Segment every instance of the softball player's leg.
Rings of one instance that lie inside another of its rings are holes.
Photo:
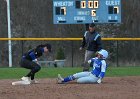
[[[78,78],[89,76],[91,72],[85,71],[87,72],[80,72],[73,75],[73,77],[76,79],[80,79]]]
[[[85,53],[85,57],[84,64],[83,71],[89,71],[90,65],[89,67],[88,60],[90,60],[94,55],[94,51],[90,51],[86,50]]]
[[[71,81],[79,78],[89,76],[90,74],[90,72],[80,72],[78,73],[77,73],[73,75],[67,76],[69,77],[62,78],[60,74],[58,74],[58,83],[63,83]]]
[[[40,65],[37,64],[37,63],[24,59],[23,61],[22,59],[20,63],[21,67],[28,69],[32,69],[31,70],[25,77],[31,77],[31,80],[34,80],[35,73],[39,71],[41,69]]]
[[[94,75],[93,75],[91,72],[88,76],[79,78],[78,80],[77,78],[77,83],[94,83],[98,81],[96,80],[100,79]]]

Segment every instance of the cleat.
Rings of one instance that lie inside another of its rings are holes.
[[[30,83],[30,80],[31,82],[30,77],[24,77],[24,76],[20,79],[24,81],[29,81]]]
[[[58,74],[58,76],[57,80],[58,84],[62,84],[64,79],[62,78],[60,74]]]
[[[36,80],[31,80],[31,84],[37,84],[40,83]]]

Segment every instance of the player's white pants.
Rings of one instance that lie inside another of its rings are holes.
[[[77,83],[94,83],[98,81],[96,80],[100,79],[94,75],[90,72],[80,72],[73,75],[77,80]]]

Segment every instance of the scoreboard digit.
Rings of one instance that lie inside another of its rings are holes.
[[[53,20],[54,24],[77,24],[94,23],[121,23],[121,0],[53,0]]]

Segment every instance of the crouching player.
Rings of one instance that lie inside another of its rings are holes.
[[[37,58],[38,58],[44,54],[42,53],[46,53],[51,52],[51,45],[49,44],[45,44],[43,45],[39,45],[34,49],[29,50],[28,52],[23,55],[21,60],[20,62],[20,66],[27,69],[30,69],[30,72],[26,75],[21,78],[22,81],[17,81],[12,83],[12,85],[21,85],[21,84],[23,85],[27,85],[32,83],[36,83],[38,82],[34,80],[35,75],[41,68],[41,67],[38,62]]]
[[[93,58],[88,61],[89,64],[93,66],[93,68],[91,72],[80,72],[69,76],[65,78],[62,78],[60,74],[58,74],[58,83],[62,83],[62,84],[73,80],[77,79],[77,83],[96,83],[100,84],[101,83],[103,78],[104,78],[107,66],[105,59],[108,57],[108,52],[105,50],[103,49],[101,50],[97,53],[97,57]]]

